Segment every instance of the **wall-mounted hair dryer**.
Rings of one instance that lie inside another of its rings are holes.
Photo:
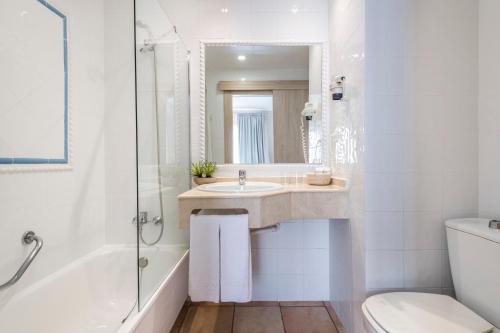
[[[313,103],[309,102],[305,103],[304,109],[302,112],[302,116],[306,118],[306,120],[310,121],[317,113],[317,111]]]
[[[345,76],[339,76],[335,76],[335,77],[333,81],[335,82],[331,85],[330,90],[332,94],[332,99],[335,100],[341,100],[344,96],[344,82],[346,78]]]

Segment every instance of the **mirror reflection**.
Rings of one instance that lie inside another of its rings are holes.
[[[283,163],[321,163],[321,83],[321,68],[322,56],[321,45],[282,46],[276,45],[219,45],[207,46],[205,67],[206,83],[206,159],[222,164],[260,164]]]

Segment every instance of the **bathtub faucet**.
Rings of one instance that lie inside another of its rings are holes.
[[[148,223],[152,223],[156,225],[161,224],[162,222],[162,218],[159,216],[155,216],[151,219],[153,220],[148,220],[148,212],[144,211],[140,211],[142,212],[139,212],[139,225],[143,225]],[[134,217],[132,223],[135,224],[137,223],[137,219],[138,218]]]

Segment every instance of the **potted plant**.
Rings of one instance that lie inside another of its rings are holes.
[[[212,177],[217,167],[215,162],[203,161],[203,160],[192,164],[191,169],[191,173],[193,177],[194,182],[199,185],[213,183],[217,181],[216,177]]]

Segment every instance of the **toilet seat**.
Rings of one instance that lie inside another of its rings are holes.
[[[440,333],[444,332],[465,333],[486,333],[493,332],[495,327],[466,307],[449,296],[424,293],[402,292],[396,292],[377,295],[368,298],[363,304],[363,312],[367,321],[373,330],[378,333]]]

